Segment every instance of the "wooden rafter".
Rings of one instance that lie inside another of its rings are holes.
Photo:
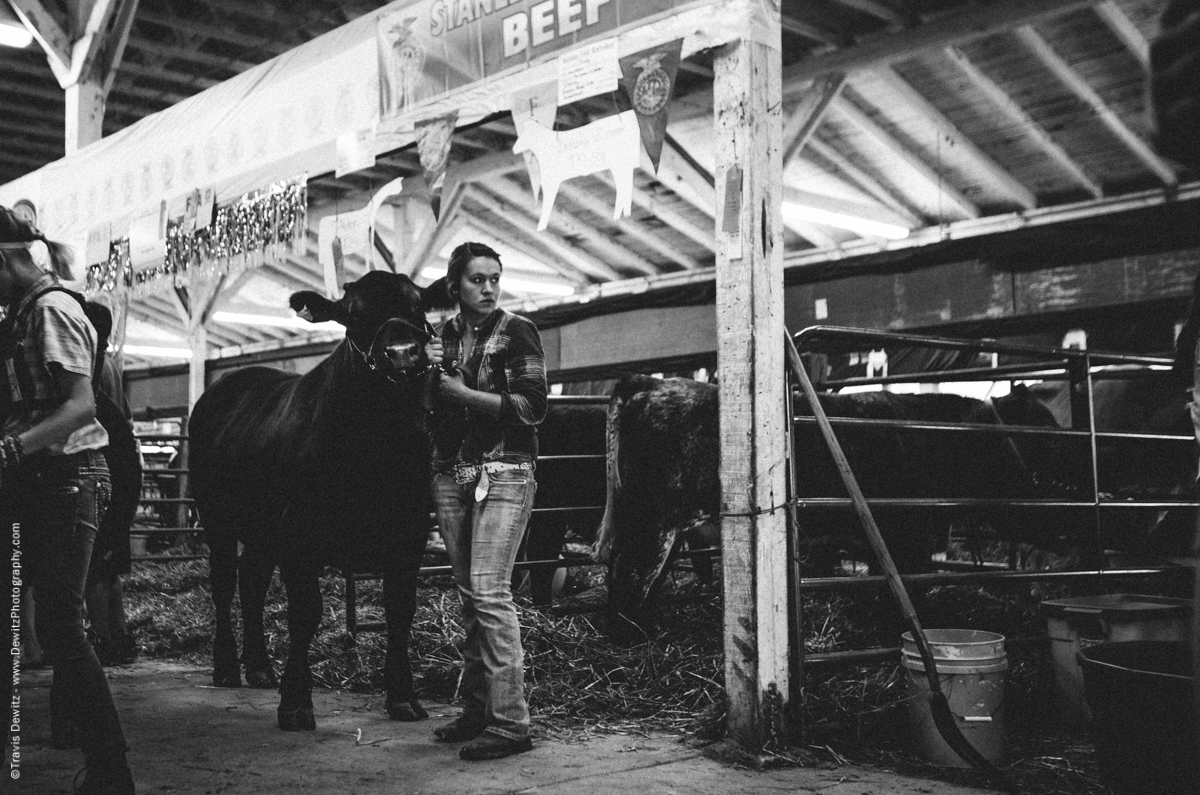
[[[857,45],[807,58],[785,67],[783,77],[785,97],[802,92],[807,82],[821,75],[837,72],[851,74],[856,71],[905,60],[926,51],[952,46],[1096,4],[1099,0],[1009,0],[982,7],[974,5],[944,16],[936,21],[903,31],[888,34]]]
[[[1105,23],[1122,42],[1141,64],[1144,70],[1148,73],[1150,68],[1150,45],[1148,40],[1142,32],[1114,0],[1104,0],[1095,7],[1095,11]]]
[[[522,212],[513,212],[497,214],[507,224],[518,230],[526,237],[534,238],[544,247],[550,250],[561,260],[567,262],[589,279],[601,281],[621,280],[623,276],[606,262],[567,243],[560,240],[557,235],[549,231],[537,232],[537,222],[530,216]],[[487,184],[477,183],[468,188],[468,193],[484,206],[494,206],[496,197],[494,193],[482,192]]]
[[[1008,116],[1016,128],[1038,145],[1040,149],[1072,177],[1075,182],[1097,199],[1104,194],[1101,185],[1084,170],[1023,107],[958,49],[951,47],[944,51],[950,62],[956,66],[994,106]]]
[[[939,133],[944,135],[982,171],[987,175],[995,187],[999,188],[1014,204],[1030,210],[1037,205],[1037,199],[1029,189],[980,148],[931,102],[911,86],[890,67],[883,67],[876,74],[883,81],[891,95],[915,110],[939,128]]]
[[[41,0],[9,0],[13,9],[35,38],[46,54],[51,67],[55,74],[60,80],[70,72],[72,43],[69,35]]]
[[[557,241],[553,236],[537,232],[535,223],[531,222],[523,224],[510,218],[492,214],[472,213],[468,221],[464,220],[465,224],[483,230],[497,240],[509,241],[508,245],[513,245],[519,240],[523,245],[523,249],[541,260],[544,264],[553,269],[563,278],[570,282],[580,285],[590,283],[583,267],[590,267],[590,263],[582,267],[576,261],[577,254],[574,249]],[[473,195],[479,188],[471,188],[468,193]],[[486,204],[486,195],[482,201]]]
[[[844,99],[833,107],[836,114],[850,123],[885,149],[898,160],[904,163],[935,189],[945,199],[957,208],[959,212],[969,218],[979,217],[981,212],[977,205],[963,194],[917,154],[895,138],[855,105]]]
[[[857,10],[884,21],[894,28],[906,27],[911,20],[911,15],[882,0],[835,0],[840,4]]]
[[[782,144],[783,148],[782,159],[785,170],[790,162],[803,148],[823,119],[827,110],[840,94],[846,82],[846,75],[841,73],[832,73],[817,78],[812,85],[802,96],[798,104],[784,122]]]
[[[560,186],[559,192],[569,200],[612,225],[627,237],[686,269],[695,269],[703,266],[699,261],[676,248],[662,238],[638,223],[627,218],[611,219],[612,206],[587,190],[569,181]]]
[[[808,150],[825,160],[856,188],[869,195],[898,214],[906,220],[906,225],[912,228],[920,225],[921,214],[919,209],[905,202],[888,187],[829,144],[818,137],[814,137],[809,140]]]
[[[565,237],[581,239],[597,252],[603,260],[615,267],[619,267],[644,275],[656,275],[660,272],[654,265],[635,253],[617,243],[591,225],[582,223],[563,208],[558,206],[550,217],[550,228]],[[498,177],[479,184],[494,194],[511,207],[513,212],[528,216],[537,216],[540,205],[529,192],[506,177]]]
[[[1131,129],[1103,99],[1095,89],[1059,55],[1047,41],[1031,27],[1025,26],[1014,31],[1018,39],[1033,52],[1036,58],[1048,69],[1077,97],[1087,104],[1096,114],[1100,120],[1165,186],[1177,185],[1178,179],[1173,169],[1154,150],[1144,139]]]

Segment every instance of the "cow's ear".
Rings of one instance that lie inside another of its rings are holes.
[[[455,307],[458,301],[449,294],[446,277],[442,276],[428,286],[421,289],[423,306],[426,311],[441,309],[449,309]]]
[[[301,291],[291,295],[289,302],[292,308],[302,319],[315,323],[334,321],[345,324],[346,316],[345,311],[339,303],[330,300],[313,291]]]

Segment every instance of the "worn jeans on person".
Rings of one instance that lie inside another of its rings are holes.
[[[83,750],[89,764],[125,753],[126,743],[104,671],[85,635],[83,624],[83,602],[90,557],[100,517],[107,506],[111,492],[109,473],[103,454],[96,449],[68,455],[31,457],[17,471],[5,473],[0,489],[0,511],[7,532],[13,532],[13,523],[18,521],[24,570],[37,595],[38,620],[53,662],[52,712],[80,726]]]
[[[511,739],[525,739],[530,733],[530,717],[525,697],[523,655],[518,618],[511,591],[512,569],[530,516],[536,484],[531,470],[513,470],[491,473],[486,497],[476,503],[476,482],[458,483],[452,475],[435,474],[432,487],[440,529],[460,594],[466,640],[463,648],[464,668],[459,690],[465,703],[464,717],[484,723],[486,731]]]

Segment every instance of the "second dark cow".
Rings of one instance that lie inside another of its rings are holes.
[[[610,401],[608,419],[609,491],[604,518],[597,537],[595,558],[608,564],[609,603],[615,627],[653,623],[647,600],[685,531],[711,522],[720,511],[718,387],[685,379],[632,376],[617,385]],[[881,427],[842,427],[837,434],[867,498],[1030,498],[1048,496],[1036,477],[1036,461],[1045,448],[1017,440],[1010,443],[1002,434],[964,434]],[[885,392],[820,395],[822,405],[829,416],[952,423],[1054,426],[1053,416],[1022,387],[1007,396],[987,402],[951,394],[902,395]],[[916,572],[928,567],[932,539],[944,536],[951,516],[896,508],[874,512],[900,569]],[[842,497],[846,494],[827,448],[812,425],[798,427],[796,456],[802,497]],[[849,510],[831,510],[801,516],[802,531],[809,535],[842,537],[848,547],[863,536]],[[1035,521],[1026,508],[987,508],[987,522],[1002,529],[1036,533]],[[806,400],[797,401],[796,415],[811,415]]]

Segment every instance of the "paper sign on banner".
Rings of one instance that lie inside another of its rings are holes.
[[[109,258],[111,227],[108,223],[89,230],[87,235],[84,266],[107,262]]]
[[[532,119],[546,128],[553,129],[556,119],[558,106],[557,102],[558,86],[557,82],[549,81],[514,93],[512,100],[512,115],[515,125],[519,128],[525,119]],[[538,197],[541,189],[540,170],[531,151],[522,152],[528,171],[534,198]]]
[[[162,208],[156,208],[133,219],[130,226],[129,239],[131,264],[136,269],[161,263],[165,257],[165,247],[163,241],[159,236],[159,228],[160,218],[163,213]]]
[[[335,176],[339,178],[347,174],[356,172],[374,166],[376,161],[374,148],[375,134],[375,127],[369,127],[363,129],[339,135],[336,142],[337,160]]]
[[[609,93],[617,90],[620,72],[617,57],[617,38],[610,38],[566,52],[558,58],[558,102],[560,106],[603,93]]]
[[[185,211],[183,217],[181,228],[184,233],[194,233],[197,227],[197,221],[201,196],[200,190],[196,190],[186,196]]]
[[[197,210],[196,229],[204,229],[212,224],[215,200],[215,195],[214,190],[210,187],[201,190]]]
[[[344,281],[344,272],[338,273],[339,263],[343,258],[352,254],[357,254],[365,256],[368,243],[368,227],[371,209],[367,207],[360,210],[325,217],[321,219],[318,225],[318,259],[322,267],[327,297],[335,300],[341,296],[341,286]]]

